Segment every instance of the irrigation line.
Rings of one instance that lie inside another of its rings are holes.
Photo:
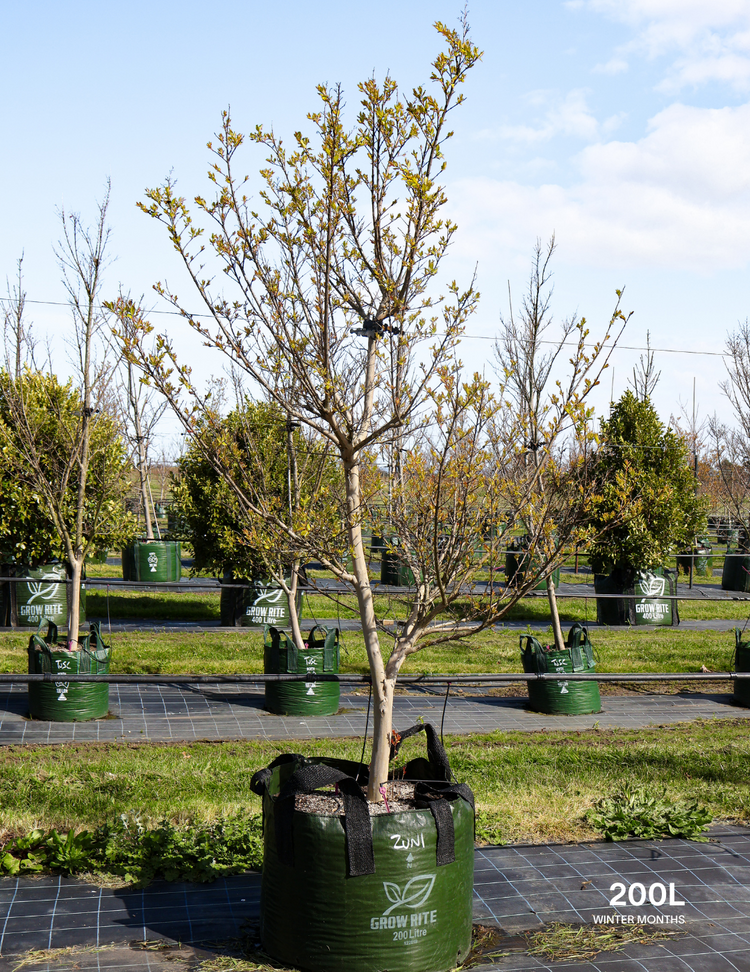
[[[663,594],[659,595],[603,593],[593,591],[567,592],[556,590],[556,595],[559,600],[575,598],[580,599],[654,600],[716,602],[750,601],[750,593],[734,592],[727,591],[716,596],[712,596],[704,592],[700,594]],[[210,591],[219,592],[224,588],[235,588],[248,589],[248,585],[236,584],[204,584],[173,582],[137,582],[89,579],[85,583],[89,591],[106,588],[114,594],[118,590],[166,591],[184,593],[199,591]],[[301,587],[300,591],[309,598],[310,594],[331,595],[353,594],[353,588],[343,587]],[[376,583],[372,585],[373,594],[399,594],[408,595],[415,592],[416,588],[410,587],[393,587]],[[523,599],[540,598],[547,598],[546,591],[530,590],[523,595]],[[24,578],[2,578],[2,581],[23,582]],[[507,587],[497,588],[496,594],[508,591]],[[481,596],[483,591],[474,591],[474,596]],[[49,583],[66,583],[66,581],[50,581]],[[334,620],[328,617],[320,620]],[[467,597],[472,592],[466,591]]]
[[[401,687],[440,684],[487,685],[526,681],[531,682],[587,681],[621,683],[634,682],[677,681],[718,681],[750,679],[750,672],[614,673],[520,673],[497,673],[496,674],[400,676],[398,682]],[[0,684],[48,682],[159,685],[182,684],[261,684],[280,682],[309,682],[312,673],[301,674],[163,675],[40,673],[36,674],[19,673],[15,674],[0,674]],[[342,684],[372,684],[370,675],[314,673],[315,682],[338,682]]]

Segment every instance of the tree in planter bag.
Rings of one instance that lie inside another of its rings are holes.
[[[117,307],[123,349],[163,393],[232,496],[245,533],[261,552],[283,548],[296,564],[317,559],[355,594],[373,681],[375,727],[368,799],[381,802],[380,785],[387,778],[394,685],[404,661],[425,645],[444,644],[492,626],[547,573],[580,522],[589,488],[581,461],[556,462],[561,433],[587,435],[590,416],[585,398],[606,364],[604,345],[623,316],[618,307],[592,349],[587,321],[577,318],[569,332],[566,355],[572,362],[564,387],[545,413],[535,473],[530,474],[519,426],[524,423],[480,375],[464,377],[456,358],[462,329],[478,302],[474,288],[450,284],[441,297],[433,282],[457,228],[444,217],[446,198],[441,182],[449,112],[462,101],[461,85],[480,55],[464,25],[458,32],[438,24],[445,46],[434,63],[431,87],[402,96],[392,79],[360,85],[361,110],[352,133],[345,129],[343,92],[320,88],[321,110],[287,150],[273,133],[257,127],[249,137],[268,161],[261,212],[250,214],[240,189],[239,154],[245,142],[226,112],[213,149],[216,167],[210,177],[223,187],[213,199],[197,198],[195,213],[170,181],[148,192],[142,210],[163,224],[182,258],[211,321],[184,312],[185,320],[245,378],[254,397],[274,405],[288,420],[288,437],[297,423],[335,456],[340,476],[316,483],[306,498],[293,485],[291,509],[265,479],[237,476],[221,456],[227,449],[216,425],[202,423],[212,406],[181,362],[174,338],[160,333],[131,305]],[[380,637],[387,630],[376,613],[362,530],[390,517],[400,559],[412,570],[416,588],[404,596],[411,608],[385,660]],[[487,584],[477,598],[469,581],[504,559],[507,528],[487,534],[486,525],[533,518],[532,554],[539,568],[510,590]],[[218,231],[213,240],[215,264],[236,287],[236,301],[214,291],[197,265],[211,257],[200,245],[199,215]],[[346,537],[331,534],[327,517],[333,507],[340,512]],[[573,506],[577,513],[561,529],[552,514]],[[394,452],[387,486],[377,465]],[[184,313],[179,297],[160,283],[156,288]],[[543,516],[528,517],[532,507],[542,507]],[[277,566],[275,580],[287,583]]]
[[[398,674],[407,659],[424,646],[446,644],[489,628],[540,579],[534,575],[512,589],[473,581],[503,560],[505,529],[486,535],[485,525],[522,517],[539,498],[540,475],[522,477],[517,441],[498,424],[504,402],[481,376],[463,376],[458,359],[458,341],[478,298],[473,285],[438,288],[435,279],[456,229],[444,216],[443,159],[450,110],[461,101],[461,84],[479,56],[464,23],[458,32],[437,24],[445,48],[434,61],[430,85],[402,96],[393,80],[368,80],[360,86],[361,109],[352,131],[345,126],[343,93],[337,88],[320,88],[321,107],[287,149],[274,134],[257,127],[248,139],[260,150],[264,191],[252,213],[236,172],[244,140],[226,113],[214,147],[218,193],[192,210],[171,181],[149,192],[142,209],[163,224],[186,266],[209,319],[183,314],[207,344],[225,354],[254,397],[276,405],[286,418],[292,503],[283,503],[258,480],[239,480],[214,452],[211,461],[237,500],[247,535],[261,551],[283,550],[292,568],[292,584],[277,564],[274,579],[292,593],[294,574],[305,561],[316,559],[355,596],[372,678],[374,725],[372,752],[365,784],[368,802],[382,804],[395,732],[392,703]],[[120,307],[120,337],[126,351],[166,395],[191,437],[200,437],[204,398],[180,360],[174,339],[153,329],[133,308]],[[546,419],[550,437],[539,457],[539,469],[550,470],[560,429],[586,426],[585,393],[601,372],[601,348],[589,350],[585,322],[576,322],[571,380]],[[376,535],[399,538],[390,549],[415,577],[404,622],[395,633],[376,606],[363,536],[380,522]],[[328,482],[319,477],[307,497],[295,484],[295,424],[335,457],[339,475]],[[560,510],[582,483],[575,463],[544,478],[548,506]],[[549,516],[533,520],[540,571],[549,568]],[[200,265],[208,259],[224,269],[221,279],[236,288],[231,297],[214,291]],[[214,225],[213,252],[200,251],[198,219]],[[374,915],[388,922],[389,899],[380,879]],[[461,955],[442,953],[427,968],[451,968]],[[329,530],[329,511],[336,511],[344,532]],[[298,651],[305,649],[300,630],[291,625]],[[178,296],[161,286],[161,293],[182,309]],[[409,897],[401,882],[395,882],[400,904]],[[307,856],[310,869],[324,868],[326,862]],[[390,468],[387,483],[377,465]]]
[[[639,398],[627,390],[613,408],[609,418],[601,422],[600,445],[593,461],[594,473],[599,483],[598,494],[591,508],[591,524],[598,533],[589,546],[590,562],[599,580],[597,589],[603,593],[632,591],[646,598],[656,597],[665,586],[658,579],[666,561],[673,551],[691,545],[696,535],[704,532],[706,521],[706,501],[696,494],[695,482],[685,439],[663,425],[649,400]],[[639,572],[647,572],[655,581],[646,576],[638,577]]]
[[[86,554],[101,542],[106,527],[112,525],[111,545],[132,529],[131,521],[123,514],[122,499],[129,486],[130,467],[109,396],[112,373],[101,334],[106,322],[101,310],[100,295],[108,235],[106,216],[109,194],[108,188],[94,228],[88,229],[77,214],[61,213],[63,235],[56,251],[71,308],[76,374],[65,386],[55,376],[27,368],[17,375],[6,347],[6,368],[0,377],[0,443],[5,471],[31,494],[58,534],[61,553],[70,575],[68,642],[73,650],[77,644],[81,585]]]
[[[340,470],[326,444],[300,428],[288,429],[289,422],[277,404],[244,400],[225,417],[208,408],[198,423],[183,455],[178,461],[178,474],[172,479],[173,513],[180,518],[194,553],[193,573],[211,571],[224,576],[229,585],[222,591],[223,623],[233,625],[235,616],[245,617],[245,603],[282,572],[287,586],[293,584],[292,569],[296,551],[273,531],[269,535],[264,517],[257,516],[247,505],[247,496],[263,496],[267,514],[297,516],[308,516],[309,529],[338,540],[342,553],[346,545],[342,525]],[[292,595],[278,587],[279,597],[267,613],[259,606],[257,625],[290,626],[292,613],[298,613],[299,594]],[[230,586],[245,581],[254,587],[249,591]],[[314,521],[306,509],[314,511]]]

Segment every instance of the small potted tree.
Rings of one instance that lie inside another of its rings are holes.
[[[106,320],[101,312],[100,292],[108,234],[106,223],[108,193],[99,207],[97,223],[90,231],[76,214],[61,213],[63,236],[56,252],[69,298],[73,321],[76,375],[66,384],[61,384],[54,375],[35,370],[31,363],[18,373],[9,363],[0,377],[0,444],[5,472],[14,477],[20,487],[34,496],[56,531],[67,575],[68,595],[67,635],[63,644],[57,645],[57,625],[49,620],[47,637],[33,637],[29,650],[29,671],[95,671],[109,664],[109,650],[103,645],[98,626],[92,625],[89,632],[81,633],[81,589],[87,553],[100,543],[107,527],[116,525],[111,539],[116,542],[118,532],[132,525],[122,510],[123,494],[128,487],[130,468],[116,415],[111,412],[109,391],[112,370],[99,337]],[[106,713],[106,700],[101,692],[95,705],[78,708],[73,699],[79,693],[66,691],[67,683],[51,684],[57,694],[47,718],[73,719]],[[29,688],[32,713],[43,689],[46,685]]]
[[[285,558],[279,546],[271,550],[262,534],[263,523],[256,523],[250,531],[247,508],[227,481],[227,477],[249,490],[262,489],[278,510],[288,510],[293,479],[305,494],[311,481],[318,477],[319,467],[314,451],[303,447],[303,461],[300,467],[300,429],[287,430],[286,415],[274,404],[244,400],[224,418],[217,411],[206,409],[177,464],[177,474],[172,480],[173,515],[179,517],[194,553],[193,574],[211,571],[222,578],[221,621],[223,626],[291,628],[293,615],[299,618],[302,594],[298,584],[292,598],[272,576],[283,571],[290,586],[293,557]],[[288,433],[292,440],[292,463],[287,445]],[[327,461],[321,450],[318,460]],[[267,561],[275,562],[270,570]]]
[[[603,485],[591,511],[591,524],[602,534],[592,541],[589,550],[597,594],[609,596],[597,598],[597,618],[604,624],[679,624],[676,596],[676,572],[665,566],[674,549],[682,549],[705,529],[706,503],[697,493],[685,441],[662,423],[648,398],[640,399],[629,389],[613,407],[610,416],[601,422],[600,443],[595,459],[595,470]]]
[[[168,583],[180,581],[182,567],[180,540],[162,538],[152,492],[150,451],[155,429],[166,408],[166,403],[161,400],[155,405],[153,401],[153,389],[148,389],[139,379],[131,362],[126,360],[122,364],[121,396],[124,404],[123,411],[126,417],[125,433],[132,450],[137,474],[141,508],[145,527],[143,534],[122,548],[122,570],[124,579],[139,582]]]

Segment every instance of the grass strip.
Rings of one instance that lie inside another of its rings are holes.
[[[111,637],[104,625],[105,640],[112,645],[111,672],[130,674],[204,674],[263,673],[263,634],[258,631],[239,629],[220,631],[209,629],[198,632],[162,631],[114,632]],[[691,631],[669,628],[650,630],[636,628],[627,630],[591,629],[590,634],[600,672],[671,672],[728,671],[732,666],[735,646],[733,632]],[[471,674],[522,671],[518,629],[506,630],[499,629],[457,642],[421,650],[409,658],[402,669],[402,674]],[[29,632],[0,632],[0,673],[18,673],[27,671],[27,651]],[[361,632],[342,632],[341,673],[366,674],[369,669]],[[530,625],[526,628],[544,643],[551,640],[550,628]],[[390,652],[391,642],[387,633],[380,638],[384,653]],[[728,685],[708,687],[709,692],[728,691]]]
[[[602,838],[586,816],[595,803],[627,789],[645,788],[674,802],[699,801],[714,819],[750,823],[750,737],[747,721],[723,719],[648,729],[496,733],[445,738],[455,776],[473,787],[479,812],[478,836],[488,842],[562,842]],[[206,742],[186,744],[67,744],[54,747],[4,747],[0,752],[0,844],[33,830],[91,830],[110,824],[122,814],[138,818],[144,826],[154,826],[165,820],[177,827],[205,828],[231,815],[250,817],[260,812],[260,802],[249,786],[251,774],[285,751],[359,760],[362,739]],[[423,754],[423,744],[413,737],[403,744],[402,759]]]

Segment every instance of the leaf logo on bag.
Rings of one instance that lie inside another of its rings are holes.
[[[47,601],[51,600],[56,594],[58,586],[43,582],[46,581],[52,581],[59,582],[60,578],[56,573],[42,575],[43,579],[40,581],[27,583],[27,589],[29,593],[28,603],[31,604],[38,598]]]
[[[665,579],[651,574],[647,574],[639,580],[638,585],[642,594],[648,597],[660,597],[664,594],[665,584]]]
[[[424,904],[432,891],[436,876],[433,874],[416,876],[407,882],[402,892],[398,884],[390,882],[383,882],[384,890],[388,899],[393,904],[382,915],[388,916],[394,909],[400,906],[415,909]]]
[[[284,593],[282,588],[278,588],[258,587],[259,592],[258,596],[254,599],[254,603],[258,604],[262,602],[271,603],[277,603]]]

